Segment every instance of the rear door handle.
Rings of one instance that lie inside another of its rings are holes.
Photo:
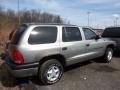
[[[86,44],[86,46],[90,46],[90,44]]]
[[[62,50],[67,50],[67,47],[63,47]]]

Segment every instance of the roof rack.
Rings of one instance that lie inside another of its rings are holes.
[[[76,26],[78,25],[67,24],[55,23],[24,23],[22,24],[33,25],[56,25],[69,26]]]

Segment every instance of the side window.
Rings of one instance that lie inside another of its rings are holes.
[[[57,35],[57,27],[38,27],[34,28],[34,29],[31,33],[29,38],[28,41],[30,44],[40,44],[53,43],[56,41]]]
[[[95,39],[96,35],[95,32],[94,32],[88,28],[83,28],[84,36],[85,34],[85,39],[88,40]]]
[[[68,42],[77,41],[81,41],[82,40],[81,35],[79,28],[75,27],[63,27],[62,34],[62,38],[63,42]]]

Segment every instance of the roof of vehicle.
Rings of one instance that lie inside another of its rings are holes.
[[[108,28],[120,28],[120,26],[111,26],[109,27],[105,27]]]
[[[91,27],[87,26],[80,26],[71,24],[67,24],[55,23],[23,23],[22,26],[24,24],[28,26],[35,25],[40,25],[53,26],[63,26],[76,27],[89,28],[93,29]]]
[[[32,25],[48,25],[53,26],[57,25],[62,26],[76,26],[78,25],[67,24],[55,23],[23,23],[29,26]]]

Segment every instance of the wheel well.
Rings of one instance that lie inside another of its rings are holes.
[[[112,44],[111,44],[106,47],[108,48],[109,47],[113,49],[114,51],[115,46]]]
[[[41,59],[39,63],[40,65],[44,63],[46,61],[50,59],[55,59],[59,61],[63,66],[64,68],[66,66],[65,57],[62,55],[59,54],[55,55],[47,56]]]

